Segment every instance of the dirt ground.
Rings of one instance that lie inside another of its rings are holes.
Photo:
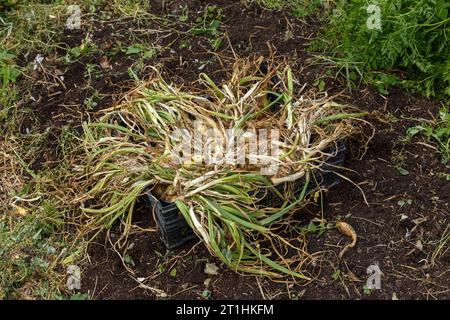
[[[402,140],[408,127],[419,124],[416,119],[432,119],[439,108],[439,103],[394,89],[385,98],[374,89],[361,84],[350,91],[343,80],[326,74],[326,67],[311,62],[307,46],[321,28],[320,23],[314,16],[301,21],[284,12],[268,11],[256,5],[244,6],[239,1],[195,1],[189,3],[189,12],[199,16],[207,4],[215,4],[224,11],[220,30],[224,36],[218,51],[212,51],[209,36],[198,36],[188,33],[189,24],[180,22],[167,25],[156,19],[139,26],[133,21],[92,20],[88,22],[92,37],[100,51],[70,64],[63,64],[57,55],[47,58],[46,65],[51,74],[64,75],[64,85],[49,86],[36,81],[29,89],[35,100],[31,105],[42,128],[50,128],[53,137],[59,135],[62,127],[68,124],[77,126],[88,117],[95,117],[95,111],[111,106],[121,95],[135,85],[127,69],[135,64],[134,57],[121,52],[107,58],[112,68],[103,70],[101,77],[92,79],[87,86],[84,75],[87,64],[99,63],[115,42],[130,39],[129,33],[133,30],[133,37],[152,44],[157,48],[155,56],[143,60],[137,75],[144,77],[151,72],[150,65],[160,65],[170,81],[194,86],[200,72],[205,72],[218,81],[223,80],[234,56],[268,56],[273,53],[278,59],[289,59],[299,81],[310,86],[318,78],[323,78],[330,95],[339,94],[338,99],[367,111],[376,111],[384,116],[384,120],[372,118],[375,134],[364,156],[359,160],[356,154],[357,141],[349,142],[355,152],[349,155],[345,165],[350,170],[344,174],[353,182],[343,181],[323,198],[323,211],[316,207],[305,213],[304,225],[312,218],[323,216],[328,221],[335,221],[342,217],[353,226],[358,235],[357,245],[340,260],[337,255],[349,239],[333,229],[319,235],[309,235],[308,252],[323,252],[310,272],[318,276],[310,283],[285,283],[257,277],[239,275],[212,257],[202,244],[194,241],[172,252],[167,252],[156,230],[130,235],[128,249],[120,254],[130,258],[124,263],[102,233],[89,248],[89,260],[82,273],[82,290],[95,299],[147,299],[164,298],[156,288],[165,292],[170,299],[324,299],[450,299],[450,255],[444,256],[432,263],[432,255],[449,222],[450,189],[448,181],[438,175],[449,170],[441,163],[439,154],[429,145],[417,139],[409,142]],[[181,13],[183,1],[153,1],[149,12],[160,17]],[[368,276],[366,269],[376,263],[382,271],[381,290],[363,290]],[[35,169],[56,159],[58,152],[49,138],[48,148],[36,157]],[[140,207],[134,219],[140,226],[155,229],[151,211]],[[86,34],[76,30],[66,32],[62,41],[70,47],[79,46]],[[218,276],[204,273],[206,263],[215,263],[219,268]],[[96,92],[96,106],[87,110],[85,101]],[[353,183],[362,189],[369,205],[364,202],[363,194]],[[23,122],[23,131],[30,124]],[[118,237],[112,230],[109,235]]]

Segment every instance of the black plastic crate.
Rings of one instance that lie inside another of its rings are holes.
[[[174,249],[195,238],[196,236],[191,228],[187,223],[185,219],[178,209],[175,203],[166,201],[162,199],[157,199],[148,191],[147,196],[148,202],[155,212],[158,224],[160,228],[162,240],[168,249]]]

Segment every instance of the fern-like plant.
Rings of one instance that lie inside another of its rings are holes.
[[[334,61],[344,67],[349,81],[355,78],[356,70],[362,74],[365,79],[377,86],[380,91],[386,93],[388,88],[392,85],[397,85],[428,96],[450,96],[450,20],[449,13],[450,3],[446,0],[380,0],[376,1],[360,0],[346,1],[342,0],[337,3],[334,13],[330,17],[329,25],[323,37],[315,42],[313,49],[323,48],[332,55]],[[379,28],[371,28],[367,21],[374,18],[379,18]]]

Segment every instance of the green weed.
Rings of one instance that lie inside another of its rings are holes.
[[[431,142],[437,145],[438,150],[442,156],[442,163],[447,164],[450,158],[450,115],[449,111],[448,107],[442,107],[439,113],[439,118],[432,123],[423,123],[419,125],[412,127],[407,130],[407,136],[411,138],[419,134],[423,135]]]
[[[16,99],[17,95],[16,89],[14,85],[21,73],[19,67],[15,64],[14,60],[16,56],[4,49],[0,49],[0,106],[2,106],[0,109],[0,121],[5,121],[8,114],[8,111],[12,103]]]
[[[386,94],[389,88],[395,85],[429,96],[450,95],[450,40],[448,34],[450,19],[448,11],[450,7],[449,1],[441,0],[379,0],[374,7],[370,1],[364,0],[347,1],[343,0],[337,2],[335,12],[329,16],[329,25],[325,33],[314,42],[310,50],[322,49],[333,53],[333,57],[329,58],[340,68],[344,70],[349,83],[360,77],[375,85],[382,93]],[[378,20],[378,24],[373,24],[374,19]]]
[[[222,35],[219,31],[220,24],[223,17],[223,10],[215,5],[208,5],[204,10],[203,15],[195,19],[195,26],[189,30],[191,34],[198,35],[204,35],[209,37],[209,41],[213,49],[216,50],[220,47],[222,40]]]
[[[282,0],[254,0],[248,2],[255,2],[264,7],[271,10],[281,10],[285,9],[293,16],[299,18],[304,18],[312,14],[324,6],[328,6],[328,1],[320,0],[288,0],[290,1]]]

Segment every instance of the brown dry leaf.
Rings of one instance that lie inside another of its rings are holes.
[[[353,282],[359,282],[361,281],[354,273],[349,270],[347,273],[348,279]]]
[[[103,43],[100,46],[101,49],[104,50],[108,50],[112,47],[112,43],[108,41]]]
[[[422,217],[424,218],[419,218],[412,220],[414,224],[418,225],[417,226],[427,221],[427,217]]]
[[[419,240],[421,239],[417,240],[415,244],[415,248],[420,251],[423,251],[423,245],[421,240]]]
[[[218,267],[213,263],[206,263],[204,272],[209,275],[218,275]]]
[[[100,60],[100,64],[102,68],[106,70],[107,69],[112,69],[112,67],[109,63],[108,57],[106,56],[102,56]]]

